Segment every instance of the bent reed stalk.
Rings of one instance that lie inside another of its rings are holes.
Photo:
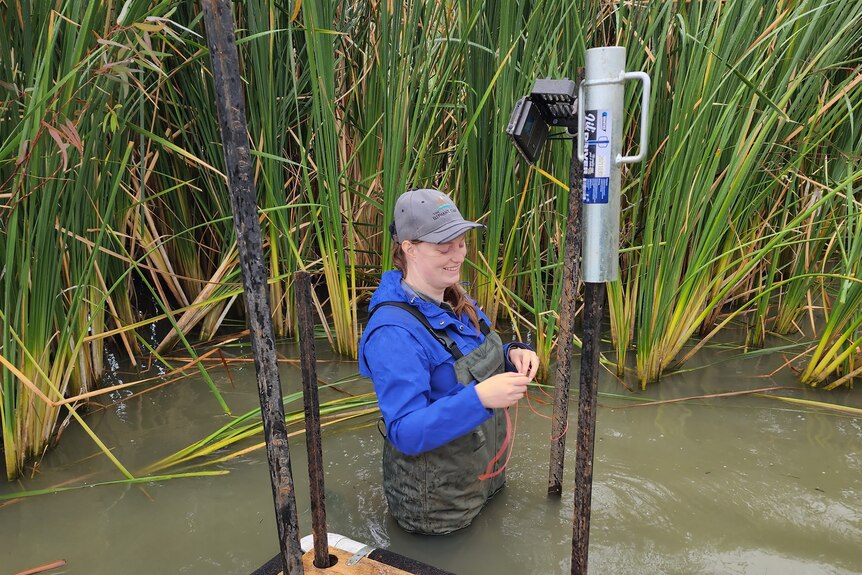
[[[535,346],[546,366],[555,344],[562,277],[561,246],[570,196],[565,188],[571,145],[549,144],[534,169],[520,161],[503,131],[513,104],[539,77],[574,78],[587,47],[626,45],[629,70],[644,70],[653,78],[649,159],[624,169],[620,280],[608,289],[616,372],[646,385],[691,357],[681,350],[740,317],[747,332],[741,345],[763,345],[769,333],[798,332],[811,343],[801,381],[833,387],[859,381],[862,342],[859,112],[862,105],[862,0],[672,3],[541,0],[385,3],[332,0],[282,4],[253,0],[235,6],[249,131],[277,335],[290,337],[295,332],[291,272],[304,268],[320,278],[315,294],[326,336],[337,351],[354,358],[369,293],[390,261],[386,228],[396,197],[409,186],[439,186],[452,194],[466,215],[488,226],[471,237],[465,282],[489,315]],[[0,35],[0,236],[1,354],[4,360],[0,421],[7,478],[44,453],[66,409],[52,404],[96,388],[105,369],[103,347],[109,340],[135,365],[179,342],[190,351],[242,316],[233,232],[199,8],[195,2],[35,0],[0,3],[0,18],[9,34]],[[169,320],[169,332],[156,339],[137,326],[155,312]],[[627,150],[638,133],[636,94],[632,88],[624,131]],[[21,382],[24,378],[52,400],[48,404]],[[213,385],[213,401],[230,410]]]

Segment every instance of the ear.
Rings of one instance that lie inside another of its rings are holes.
[[[401,247],[402,251],[407,257],[411,258],[415,258],[415,251],[416,249],[415,244],[407,240],[401,241]]]

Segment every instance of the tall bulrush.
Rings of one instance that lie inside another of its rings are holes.
[[[300,216],[305,213],[303,190],[298,177],[301,165],[297,160],[299,147],[296,139],[307,112],[304,106],[298,106],[299,95],[308,93],[309,76],[307,67],[298,67],[296,57],[302,57],[304,48],[303,37],[292,24],[293,14],[268,2],[258,0],[245,3],[237,24],[247,35],[239,39],[245,65],[244,76],[247,81],[247,111],[251,148],[255,158],[256,183],[259,201],[264,212],[263,227],[268,253],[271,279],[270,294],[276,336],[284,336],[294,333],[295,318],[293,313],[292,276],[303,260],[302,240],[304,236]]]
[[[559,256],[569,202],[577,199],[569,197],[567,186],[571,147],[548,145],[541,165],[546,169],[535,171],[519,159],[504,131],[516,99],[529,92],[537,77],[573,77],[582,63],[584,42],[592,40],[594,29],[584,25],[597,11],[593,3],[540,2],[518,1],[483,3],[461,2],[454,35],[466,44],[459,76],[466,84],[456,109],[460,134],[444,176],[444,185],[456,189],[467,216],[487,224],[480,241],[469,252],[476,267],[472,292],[491,317],[509,318],[515,332],[527,327],[533,335],[519,334],[521,338],[532,340],[546,367],[555,340],[562,271]],[[555,137],[566,137],[561,131]]]
[[[241,313],[241,306],[236,305],[240,280],[225,176],[210,79],[205,73],[208,56],[199,25],[198,5],[180,2],[172,11],[172,19],[200,29],[184,34],[182,41],[165,42],[165,50],[171,50],[171,69],[149,88],[155,113],[140,118],[136,127],[141,134],[149,161],[134,219],[134,234],[147,264],[146,275],[166,313],[177,307],[183,308],[174,328],[157,346],[159,353],[196,330],[202,340],[211,339],[228,315]],[[270,291],[273,303],[275,332],[280,335],[292,334],[293,320],[291,305],[290,279],[301,258],[299,210],[305,204],[295,180],[299,164],[293,160],[301,121],[297,94],[305,90],[308,74],[296,73],[293,63],[296,36],[288,26],[291,16],[267,3],[247,2],[237,12],[239,48],[243,57],[250,146],[255,162],[254,170],[271,274]]]
[[[103,251],[116,227],[109,217],[127,203],[122,184],[133,151],[128,136],[116,130],[110,113],[120,106],[134,107],[134,97],[123,98],[108,88],[122,79],[115,45],[92,43],[92,35],[103,33],[100,8],[95,4],[76,2],[33,2],[2,14],[3,21],[17,33],[10,37],[10,89],[19,95],[4,112],[0,168],[4,194],[2,211],[4,271],[0,283],[2,294],[2,402],[0,406],[7,477],[16,477],[26,460],[40,456],[51,439],[61,413],[61,400],[88,391],[103,376],[102,340],[87,336],[108,324],[107,310],[116,310],[108,278],[114,266]],[[109,32],[126,38],[122,27],[108,27]],[[65,407],[77,418],[74,405]]]
[[[342,56],[336,49],[336,39],[341,23],[349,16],[346,11],[338,12],[338,3],[332,0],[302,4],[303,29],[310,83],[311,111],[302,142],[301,176],[311,208],[308,215],[316,242],[328,296],[328,313],[332,320],[334,336],[330,338],[337,352],[356,358],[359,332],[356,302],[357,294],[353,224],[354,199],[350,192],[347,174],[354,146],[347,137],[346,121],[342,99],[346,79],[343,74],[337,74]]]
[[[816,385],[829,381],[827,389],[850,384],[862,374],[862,273],[862,203],[857,185],[862,177],[862,169],[848,175],[838,185],[841,192],[844,208],[832,239],[835,255],[832,263],[839,277],[834,281],[835,289],[831,294],[824,288],[821,296],[827,324],[821,329],[816,347],[800,379],[805,383]]]
[[[862,147],[862,136],[855,123],[845,120],[845,116],[862,110],[861,91],[857,86],[862,83],[862,62],[857,60],[854,67],[848,66],[843,78],[836,78],[837,95],[820,104],[821,111],[816,122],[828,128],[833,151],[832,156],[824,161],[824,183],[838,194],[830,212],[823,214],[823,218],[832,224],[832,232],[828,237],[828,243],[822,236],[815,245],[823,251],[821,270],[835,274],[837,278],[823,281],[820,299],[824,312],[826,325],[819,331],[817,344],[801,377],[803,382],[813,385],[825,384],[828,389],[851,384],[862,375],[862,258],[862,194],[859,189],[862,179],[859,152]],[[836,105],[841,100],[845,106]],[[856,26],[857,34],[862,26]]]
[[[658,48],[661,41],[673,59],[673,66],[651,69],[654,79],[652,146],[660,156],[648,164],[648,188],[643,191],[642,221],[633,223],[638,285],[636,320],[638,376],[642,384],[655,380],[673,364],[683,346],[711,315],[744,293],[745,280],[758,273],[765,255],[760,240],[749,232],[772,228],[763,224],[777,190],[783,189],[782,181],[795,173],[804,157],[814,157],[830,144],[826,140],[800,141],[789,137],[794,128],[820,115],[814,101],[807,108],[799,105],[826,78],[842,74],[848,39],[859,26],[858,3],[823,4],[810,2],[753,4],[740,2],[675,5],[679,12],[669,19],[666,4],[654,6],[658,16],[663,11],[668,27],[652,46]],[[653,19],[629,16],[622,30],[631,46],[636,46]],[[794,227],[774,228],[770,240],[777,246],[794,233]],[[806,209],[799,203],[793,203],[794,216]],[[836,122],[849,122],[849,114],[832,118]],[[827,84],[833,96],[843,88]],[[632,6],[628,10],[648,9]]]
[[[203,340],[213,336],[240,281],[230,214],[230,207],[214,105],[213,91],[209,77],[201,72],[206,69],[208,55],[201,31],[183,34],[182,40],[161,41],[159,47],[167,54],[163,73],[157,76],[146,86],[151,105],[142,116],[129,118],[134,127],[143,137],[142,152],[148,160],[147,169],[137,193],[132,232],[148,266],[146,281],[156,293],[155,299],[162,312],[173,314],[173,309],[183,309],[176,315],[173,327],[158,344],[157,351],[161,353],[199,328]],[[192,3],[180,3],[172,10],[172,19],[185,24],[195,23],[198,11]]]
[[[4,108],[0,136],[0,180],[3,189],[2,226],[3,272],[0,276],[2,298],[0,359],[3,363],[0,414],[7,477],[16,477],[27,459],[36,459],[44,453],[67,410],[128,479],[132,476],[89,429],[78,413],[77,399],[94,388],[102,378],[105,334],[115,334],[134,363],[138,348],[133,331],[125,326],[134,323],[132,273],[148,268],[176,288],[176,279],[170,267],[159,217],[146,198],[157,153],[144,142],[150,105],[159,101],[158,79],[166,74],[160,60],[168,55],[154,48],[160,41],[170,48],[186,32],[167,19],[169,5],[130,0],[117,7],[71,0],[60,2],[32,2],[0,7],[0,18],[13,33],[5,38],[4,64],[10,75],[3,86],[15,95]],[[153,296],[167,306],[170,296],[153,288]],[[141,265],[141,259],[160,262],[152,266]],[[148,284],[144,273],[138,278]]]
[[[817,286],[823,279],[819,272],[823,271],[829,240],[835,229],[835,221],[824,213],[812,213],[808,220],[800,225],[795,242],[777,251],[770,258],[780,266],[778,273],[784,282],[784,286],[775,302],[773,329],[777,334],[803,333],[806,328],[812,333],[816,332],[813,317],[813,296]],[[812,184],[804,175],[802,170],[788,178],[788,192],[785,196],[785,204],[802,197],[804,202],[810,202],[815,196],[820,194],[820,188]],[[791,209],[784,209],[785,218],[791,214]],[[779,225],[786,225],[786,219],[778,220]]]
[[[451,45],[435,43],[432,38],[446,16],[448,8],[444,4],[404,3],[383,7],[368,3],[355,3],[349,8],[352,16],[345,34],[349,40],[342,43],[344,56],[345,114],[350,130],[348,134],[356,144],[351,175],[351,192],[357,201],[354,221],[360,267],[357,273],[364,278],[378,275],[380,270],[391,267],[391,238],[386,230],[397,196],[409,187],[433,184],[433,176],[440,160],[433,152],[437,147],[446,118],[439,105],[446,86],[453,61]]]

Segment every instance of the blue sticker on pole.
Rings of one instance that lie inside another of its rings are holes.
[[[611,131],[611,117],[608,110],[587,110],[584,117],[585,139],[583,182],[583,204],[609,204],[609,192],[611,157],[610,135]]]

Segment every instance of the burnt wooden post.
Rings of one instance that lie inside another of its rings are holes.
[[[301,369],[304,401],[305,429],[310,487],[312,531],[314,543],[314,567],[326,568],[331,566],[326,521],[323,462],[318,391],[316,368],[316,356],[314,338],[314,319],[315,311],[313,306],[310,276],[307,272],[299,271],[294,274],[294,283],[299,334]]]
[[[605,283],[585,283],[584,329],[581,362],[576,453],[576,481],[574,499],[573,539],[572,550],[572,575],[583,575],[587,573],[593,463],[595,435],[601,324],[606,287]]]
[[[298,528],[297,513],[282,395],[274,344],[274,336],[267,290],[267,271],[262,258],[261,232],[258,219],[258,208],[254,191],[243,95],[239,74],[239,62],[235,38],[231,0],[201,0],[212,69],[220,130],[222,138],[232,211],[244,288],[244,297],[250,332],[251,345],[254,355],[261,408],[282,560],[286,575],[304,574]]]
[[[581,207],[580,194],[583,176],[583,166],[577,156],[576,143],[573,143],[569,177],[569,204],[563,258],[564,267],[561,303],[559,315],[559,329],[557,341],[554,401],[553,407],[549,471],[548,494],[561,494],[564,468],[565,447],[568,424],[568,405],[571,376],[570,375],[576,308],[576,298],[580,277],[579,268],[581,240]]]

